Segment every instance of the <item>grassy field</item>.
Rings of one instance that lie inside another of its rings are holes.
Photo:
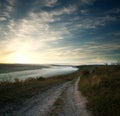
[[[93,115],[96,116],[120,116],[120,65],[112,65],[110,66],[107,65],[103,66],[97,66],[93,68],[93,67],[86,68],[86,69],[82,71],[80,83],[79,81],[79,90],[81,91],[83,95],[87,97],[88,101],[87,106],[90,111],[92,111]]]
[[[77,73],[71,73],[73,74],[69,74],[60,76],[56,76],[49,78],[46,79],[41,77],[36,79],[32,78],[30,78],[24,81],[21,81],[17,79],[13,83],[11,82],[5,81],[7,82],[0,82],[0,109],[4,109],[4,107],[9,106],[22,106],[22,103],[27,99],[38,94],[39,93],[46,90],[51,87],[65,82],[73,80],[77,75]]]

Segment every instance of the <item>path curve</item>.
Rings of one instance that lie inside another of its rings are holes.
[[[82,96],[78,89],[78,84],[80,80],[80,77],[78,77],[76,81],[73,83],[69,84],[68,88],[64,91],[64,93],[60,96],[63,102],[64,103],[60,105],[62,106],[58,107],[61,109],[56,109],[56,113],[54,110],[54,116],[58,115],[59,116],[91,116],[90,112],[87,111],[86,107],[86,103],[87,101],[84,96]]]

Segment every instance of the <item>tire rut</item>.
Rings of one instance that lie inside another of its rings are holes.
[[[87,111],[86,107],[86,103],[87,101],[84,96],[82,96],[78,89],[78,84],[80,80],[80,77],[78,77],[76,81],[73,83],[69,84],[69,86],[67,88],[60,97],[59,100],[60,98],[63,102],[55,109],[54,110],[54,111],[51,116],[57,116],[55,115],[60,116],[91,116],[90,112]]]

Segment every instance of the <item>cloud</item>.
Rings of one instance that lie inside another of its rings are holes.
[[[63,7],[59,9],[55,10],[57,11],[52,11],[51,14],[57,16],[65,14],[70,14],[76,11],[77,9],[78,8],[74,5],[70,5],[67,7]]]
[[[35,10],[40,7],[46,7],[44,6],[48,7],[52,7],[59,1],[57,0],[37,0],[33,2],[33,8],[31,9]],[[34,8],[34,6],[35,6],[35,7]]]
[[[33,1],[29,4],[25,6],[21,11],[19,8],[17,9],[18,0],[5,0],[7,1],[4,5],[0,5],[2,7],[2,11],[0,14],[0,20],[1,24],[0,31],[1,35],[0,46],[0,55],[5,57],[2,57],[2,62],[4,59],[14,61],[14,58],[21,57],[29,59],[29,61],[38,63],[45,62],[68,62],[82,62],[86,63],[90,62],[105,62],[108,57],[114,58],[114,55],[118,56],[118,53],[114,53],[114,51],[118,51],[120,49],[119,44],[119,40],[115,38],[119,38],[119,32],[115,32],[101,36],[97,34],[99,37],[93,37],[91,33],[90,37],[88,30],[94,30],[94,34],[97,28],[105,26],[107,24],[118,21],[119,15],[114,14],[119,13],[119,9],[113,9],[112,11],[100,14],[96,15],[91,15],[89,10],[88,5],[93,5],[96,0],[75,0],[80,2],[78,3],[65,5],[61,6],[60,1],[56,0],[39,0]],[[110,35],[115,37],[107,43],[105,37],[109,39]],[[86,7],[79,7],[80,4]],[[89,42],[92,40],[95,42]],[[87,60],[89,56],[89,61]],[[22,4],[22,2],[19,3]],[[96,34],[93,35],[96,36]]]
[[[2,9],[0,13],[0,18],[1,16],[7,19],[12,18],[12,16],[11,16],[14,11],[15,0],[6,0],[6,2],[1,3],[0,8],[1,6],[1,10]]]
[[[45,6],[51,7],[52,6],[56,3],[57,3],[57,0],[44,0],[45,4]]]
[[[70,14],[75,11],[75,7],[71,6],[67,6],[69,7],[64,7],[63,9],[59,9],[52,11],[49,12],[43,11],[37,13],[31,12],[27,13],[29,14],[24,18],[17,21],[13,20],[10,20],[9,25],[8,23],[9,33],[9,37],[12,36],[11,38],[13,38],[13,35],[17,38],[21,37],[26,38],[36,38],[36,40],[45,41],[53,41],[57,40],[62,39],[63,35],[68,34],[69,34],[69,32],[67,28],[63,25],[58,29],[55,28],[51,25],[49,24],[53,22],[53,23],[57,20],[58,20],[59,16],[62,15],[66,14]],[[61,20],[60,18],[59,20]],[[57,15],[57,18],[56,17]],[[61,23],[62,25],[62,22]]]
[[[56,15],[59,16],[65,14],[69,14],[75,10],[71,7],[73,6],[68,6],[70,7],[66,8],[54,11],[55,12],[50,12],[42,11],[37,13],[33,12],[29,12],[27,16],[23,18],[18,20],[14,20],[14,19],[9,20],[8,27],[9,31],[7,33],[5,37],[5,41],[4,45],[1,50],[3,51],[0,52],[4,53],[5,52],[6,54],[9,53],[7,57],[9,56],[11,58],[17,56],[18,56],[18,54],[25,56],[27,55],[27,57],[31,55],[31,54],[35,54],[32,56],[47,58],[47,55],[43,55],[44,53],[48,54],[48,50],[47,52],[46,49],[51,49],[55,46],[51,46],[53,45],[53,42],[57,42],[62,39],[64,39],[64,35],[69,34],[69,32],[66,27],[62,26],[62,27],[58,29],[53,29],[55,28],[48,23],[55,22],[56,20]],[[6,51],[4,51],[3,48],[6,48]],[[55,51],[56,55],[58,54]],[[40,51],[40,55],[38,55],[39,53]],[[11,51],[13,52],[8,52]]]
[[[115,31],[117,32],[113,32],[106,34],[109,35],[111,36],[111,35],[116,37],[120,37],[120,31]]]
[[[78,0],[81,2],[79,3],[90,5],[91,5],[97,0]]]
[[[115,43],[116,44],[101,44],[93,42],[94,43],[86,43],[86,45],[83,45],[78,48],[79,47],[72,47],[68,45],[67,47],[57,47],[53,46],[53,42],[59,42],[59,40],[64,39],[64,35],[68,35],[67,36],[71,34],[65,24],[62,21],[61,24],[62,26],[58,28],[54,28],[56,27],[49,24],[56,21],[56,15],[59,16],[64,14],[64,13],[68,14],[75,11],[68,7],[67,9],[68,11],[64,10],[57,10],[53,12],[49,12],[43,11],[39,13],[29,12],[27,17],[24,18],[17,21],[13,20],[10,21],[8,26],[9,28],[9,33],[7,36],[7,44],[6,48],[11,51],[14,51],[12,52],[6,51],[6,53],[10,53],[8,55],[12,57],[24,54],[23,56],[28,57],[32,55],[31,59],[35,61],[35,62],[39,62],[39,59],[48,61],[51,60],[51,62],[57,59],[57,61],[61,62],[66,61],[71,61],[74,55],[74,62],[83,61],[87,61],[86,57],[89,55],[91,60],[92,59],[96,59],[96,61],[101,61],[97,59],[101,59],[105,53],[108,54],[107,50],[111,50],[110,51],[119,49],[119,45]],[[99,17],[98,23],[95,22],[97,20],[92,21],[92,19],[86,19],[87,23],[86,25],[82,21],[82,23],[84,27],[81,27],[85,29],[91,28],[92,25],[94,21],[94,23],[95,28],[101,24],[101,22],[105,22],[109,20],[112,21],[112,17],[106,17]],[[70,9],[72,11],[68,12]]]
[[[7,1],[9,5],[13,6],[16,0],[5,0]]]
[[[0,22],[2,22],[6,20],[6,18],[4,17],[0,17]]]
[[[115,8],[111,9],[105,12],[105,14],[118,14],[118,16],[120,12],[120,8]]]
[[[107,24],[108,23],[113,22],[119,20],[117,19],[119,18],[115,17],[109,15],[105,15],[107,16],[95,17],[83,18],[79,17],[76,21],[77,23],[72,26],[76,29],[78,29],[82,30],[87,29],[94,29],[100,26],[103,26]]]
[[[114,42],[110,43],[109,41],[109,43],[105,42],[107,43],[103,42],[105,43],[100,43],[96,42],[98,43],[94,42],[87,42],[85,46],[86,47],[89,49],[91,49],[95,51],[99,51],[104,52],[102,51],[106,52],[114,50],[119,50],[120,48],[119,43]]]

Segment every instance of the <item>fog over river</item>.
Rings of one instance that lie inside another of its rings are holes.
[[[20,80],[24,80],[28,78],[34,78],[41,77],[41,76],[45,78],[46,78],[57,75],[68,74],[74,72],[78,70],[78,68],[70,66],[51,66],[49,67],[38,69],[29,70],[19,71],[4,73],[0,73],[0,81],[4,81],[8,80],[9,81],[13,81],[17,78]]]

